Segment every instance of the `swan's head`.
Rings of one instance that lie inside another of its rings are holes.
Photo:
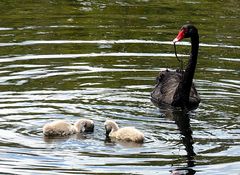
[[[76,121],[74,125],[78,133],[79,132],[93,132],[94,128],[94,122],[92,120],[86,119],[78,119],[80,120]]]
[[[179,32],[177,36],[173,41],[174,43],[180,41],[185,38],[188,38],[194,36],[198,34],[198,31],[196,27],[191,24],[185,24],[187,25],[183,25]]]
[[[106,136],[109,136],[110,133],[118,130],[119,128],[117,124],[117,123],[112,120],[106,120],[104,124],[106,132]]]

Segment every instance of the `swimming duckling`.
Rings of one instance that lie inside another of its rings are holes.
[[[92,120],[84,119],[78,119],[80,120],[76,121],[74,125],[71,124],[64,120],[57,120],[50,123],[45,124],[43,128],[43,134],[46,136],[65,136],[74,134],[80,132],[92,132],[94,127],[94,124]]]
[[[141,143],[143,143],[144,139],[144,134],[135,128],[133,127],[129,127],[119,128],[116,122],[115,122],[111,120],[106,120],[106,122],[104,123],[106,131],[106,136],[120,140],[136,142]]]

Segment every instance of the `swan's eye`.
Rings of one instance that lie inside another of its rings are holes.
[[[188,29],[187,28],[183,28],[184,35],[185,34],[189,33],[188,32]]]

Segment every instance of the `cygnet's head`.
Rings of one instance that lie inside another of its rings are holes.
[[[106,120],[104,124],[106,132],[106,136],[109,136],[110,133],[113,132],[117,131],[119,128],[116,122],[112,120]]]
[[[94,130],[94,122],[92,120],[86,119],[79,119],[79,120],[75,122],[74,126],[75,126],[77,132],[93,132]]]

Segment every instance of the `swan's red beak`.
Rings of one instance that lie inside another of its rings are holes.
[[[184,37],[185,32],[183,28],[182,30],[180,30],[177,36],[173,41],[174,43],[182,40]]]

